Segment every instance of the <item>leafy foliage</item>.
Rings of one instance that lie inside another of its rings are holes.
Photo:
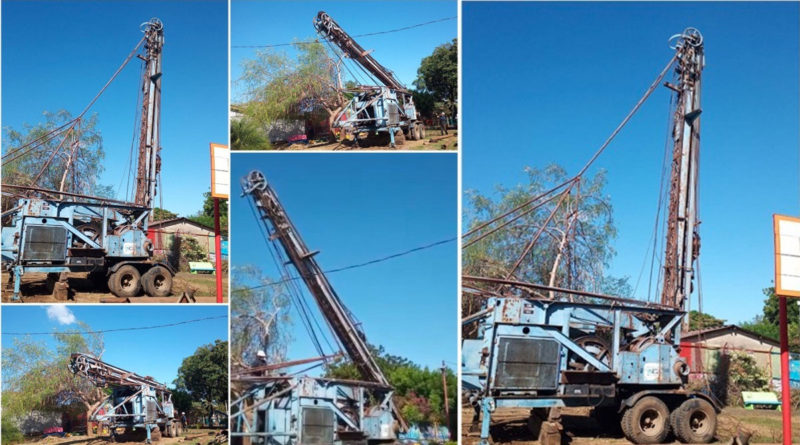
[[[273,285],[271,280],[263,276],[259,269],[251,265],[233,267],[231,281],[235,298],[231,298],[231,337],[233,345],[231,352],[231,368],[255,366],[260,364],[256,355],[259,350],[265,352],[268,362],[273,363],[281,362],[286,360],[291,325],[290,308],[290,300],[282,285]],[[265,286],[253,289],[254,286]]]
[[[66,412],[72,409],[85,409],[104,398],[104,393],[82,378],[73,374],[68,368],[71,353],[89,353],[100,358],[104,350],[103,334],[89,334],[90,326],[78,321],[77,328],[71,328],[71,332],[58,332],[54,334],[55,343],[51,346],[46,340],[35,340],[29,336],[14,339],[2,349],[3,376],[2,411],[4,436],[5,434],[5,422],[9,419],[22,416],[34,410],[48,412]]]
[[[214,407],[225,407],[228,399],[228,341],[217,340],[213,343],[199,347],[194,354],[184,359],[178,371],[178,377],[174,383],[176,388],[191,395],[192,399],[201,401],[205,410]]]
[[[230,121],[230,134],[231,146],[233,150],[268,150],[272,148],[270,142],[266,136],[264,131],[259,127],[257,123],[246,117]]]
[[[386,353],[382,346],[377,348],[370,346],[371,351],[381,369],[395,390],[397,405],[408,422],[431,422],[448,424],[453,420],[445,418],[444,399],[441,369],[425,369],[405,358]],[[348,379],[360,379],[361,377],[353,364],[347,361],[342,361],[329,367],[326,373],[328,377]],[[448,392],[447,396],[451,417],[455,415],[456,407],[456,392],[457,384],[455,375],[452,370],[446,369],[446,378]]]
[[[457,109],[458,85],[458,68],[457,39],[453,39],[453,41],[436,47],[433,53],[422,60],[417,72],[417,78],[414,84],[419,92],[428,92],[435,103],[435,107],[430,107],[428,98],[419,93],[415,94],[415,104],[419,97],[421,101],[423,115],[430,118],[430,111],[445,111],[448,115],[455,116]]]
[[[242,63],[243,74],[240,80],[246,87],[245,95],[247,102],[243,106],[243,114],[258,125],[266,126],[280,119],[305,119],[309,113],[322,112],[326,117],[332,114],[342,104],[342,99],[337,90],[338,81],[336,64],[328,56],[322,43],[317,42],[309,44],[294,44],[297,56],[293,58],[285,53],[272,50],[262,50],[257,52],[255,58]]]
[[[763,336],[774,340],[779,341],[780,337],[779,322],[779,297],[775,295],[773,287],[763,289],[763,293],[766,297],[763,308],[763,314],[755,317],[751,322],[743,323],[741,327],[752,331]],[[793,300],[789,300],[787,306],[787,313],[789,344],[791,352],[800,352],[800,308]]]
[[[16,424],[11,420],[9,416],[2,416],[2,418],[0,426],[0,430],[2,430],[2,435],[0,435],[2,439],[2,445],[7,445],[15,443],[23,442],[24,437]]]
[[[611,242],[616,235],[610,199],[603,193],[606,182],[604,171],[600,171],[595,176],[582,178],[579,185],[579,195],[574,192],[567,196],[533,247],[524,258],[514,275],[519,280],[598,292],[608,292],[627,298],[631,291],[626,278],[614,278],[606,275],[605,270],[615,254]],[[504,278],[524,251],[526,246],[545,223],[559,200],[553,199],[504,228],[465,248],[463,253],[464,273],[470,275]],[[498,200],[471,190],[466,192],[464,227],[471,229],[512,209],[568,179],[563,167],[552,165],[544,169],[526,168],[529,183],[511,188],[497,187]],[[471,314],[480,308],[482,301],[464,297],[462,301],[463,316]],[[576,208],[580,212],[574,217]]]
[[[206,260],[206,254],[195,237],[189,236],[183,236],[181,239],[181,259],[186,262],[201,261]]]
[[[691,331],[722,327],[726,320],[719,319],[709,314],[692,310],[689,314],[689,330]]]
[[[720,400],[729,405],[742,405],[743,401],[741,395],[742,391],[769,391],[770,377],[758,365],[753,356],[746,353],[736,352],[720,355],[716,373],[718,378],[714,380],[712,389]]]
[[[19,185],[32,185],[35,178],[42,168],[47,165],[35,186],[58,190],[63,186],[63,191],[109,197],[113,191],[111,187],[98,184],[98,179],[104,170],[103,164],[105,157],[101,133],[95,129],[98,121],[96,114],[89,117],[84,117],[75,131],[57,136],[28,151],[24,149],[11,155],[2,165],[3,182]],[[44,122],[34,125],[24,124],[23,129],[4,128],[3,153],[37,140],[73,119],[69,112],[63,110],[53,113],[47,111],[43,112]],[[63,145],[51,161],[47,164],[48,160],[64,140]],[[70,173],[65,175],[68,164]],[[15,159],[17,153],[22,156]]]
[[[192,396],[189,392],[183,389],[174,388],[172,391],[172,400],[176,413],[192,413],[193,417],[200,415],[205,412],[202,408]]]
[[[212,228],[214,227],[214,199],[211,195],[210,191],[203,193],[204,199],[203,208],[194,215],[189,217],[189,219],[196,222]],[[222,233],[227,232],[228,228],[228,199],[220,199],[219,203],[220,223],[220,229]]]
[[[178,214],[175,213],[168,210],[162,209],[156,206],[153,210],[153,219],[156,221],[162,221],[177,218]]]

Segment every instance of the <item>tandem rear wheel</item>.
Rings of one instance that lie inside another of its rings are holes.
[[[153,297],[165,297],[170,295],[173,283],[172,273],[165,267],[158,265],[151,267],[142,275],[138,267],[130,264],[125,264],[108,276],[107,282],[109,291],[118,297],[125,298],[138,297],[143,290],[146,295]]]
[[[708,443],[713,440],[716,432],[717,416],[715,408],[707,401],[701,398],[693,398],[685,400],[671,411],[661,399],[653,396],[647,396],[640,399],[631,407],[625,410],[620,423],[625,437],[633,443],[642,444],[656,444],[665,443],[671,431],[679,441],[685,443]]]

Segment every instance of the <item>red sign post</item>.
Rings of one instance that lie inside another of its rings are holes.
[[[773,215],[774,238],[775,248],[775,293],[779,301],[780,358],[781,377],[783,442],[784,445],[791,445],[792,430],[791,423],[791,394],[788,337],[788,322],[787,299],[791,297],[800,297],[800,218],[778,215]]]
[[[228,199],[230,187],[230,154],[227,146],[225,145],[210,143],[211,161],[211,194],[214,204],[215,255],[216,283],[216,299],[217,303],[223,303],[222,266],[221,236],[219,203],[220,199]]]

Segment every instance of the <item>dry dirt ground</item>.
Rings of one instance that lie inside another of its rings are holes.
[[[45,445],[104,445],[108,444],[123,445],[142,445],[145,441],[129,442],[125,442],[121,441],[113,442],[106,437],[102,437],[98,436],[90,437],[83,435],[76,435],[68,437],[57,437],[53,436],[41,438],[30,438],[22,443],[28,445],[28,444]],[[170,445],[174,444],[197,445],[206,445],[213,441],[219,430],[209,429],[188,429],[181,437],[173,438],[162,437],[159,441],[154,442],[155,445]]]
[[[727,408],[719,415],[717,433],[718,443],[727,444],[738,432],[747,431],[752,433],[750,444],[781,444],[781,412],[772,410],[746,410],[742,408]],[[599,424],[589,416],[588,409],[563,410],[562,423],[564,427],[564,442],[573,445],[596,445],[600,444],[615,445],[630,444],[619,431]],[[491,437],[493,443],[524,445],[534,445],[539,443],[527,428],[528,409],[504,409],[497,411],[493,417]],[[470,433],[473,409],[466,405],[463,412],[462,435],[461,445],[478,445],[480,432]],[[793,416],[792,424],[793,430],[793,443],[800,443],[800,416]]]
[[[186,272],[179,272],[173,279],[172,295],[168,297],[156,298],[143,295],[131,299],[131,303],[176,303],[184,290],[195,289],[194,297],[198,303],[216,303],[216,279],[214,274],[193,274]],[[86,278],[87,273],[69,273],[68,278],[68,283],[72,293],[72,299],[66,302],[71,303],[98,303],[105,298],[115,298],[104,285],[98,289],[93,282]],[[46,282],[46,274],[31,273],[23,276],[21,286],[22,302],[31,303],[53,303],[64,302],[55,299],[48,290]],[[7,284],[10,277],[7,272],[2,272],[2,302],[6,303],[12,301],[13,288],[9,289]],[[227,292],[228,286],[227,275],[223,279],[223,300],[227,303]]]
[[[296,144],[280,146],[275,147],[276,150],[297,151],[313,150],[328,151],[348,151],[371,150],[385,150],[389,151],[398,150],[429,151],[444,151],[448,150],[452,151],[457,149],[457,132],[453,130],[449,131],[449,135],[441,136],[439,131],[433,131],[429,130],[426,139],[416,141],[406,140],[401,144],[397,144],[396,148],[390,148],[386,142],[381,145],[368,145],[362,144],[358,147],[346,143],[332,142],[304,144]]]

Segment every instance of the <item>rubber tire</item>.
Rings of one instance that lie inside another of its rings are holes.
[[[183,433],[183,427],[182,423],[178,422],[176,422],[176,437],[180,437]]]
[[[679,440],[684,443],[708,443],[713,440],[716,432],[717,420],[716,410],[708,401],[698,398],[693,398],[685,401],[670,413],[670,424],[672,431]],[[708,424],[704,431],[700,433],[693,430],[691,426],[692,417],[698,413],[704,415]]]
[[[141,290],[141,275],[136,267],[129,265],[124,265],[111,275],[109,281],[110,285],[109,288],[116,296],[126,298],[134,297],[138,296]],[[122,285],[122,277],[130,275],[132,282],[127,288]]]
[[[419,140],[424,140],[425,138],[425,129],[424,124],[420,123],[417,123],[419,124],[415,127],[418,129],[417,138]]]
[[[637,444],[659,444],[664,442],[669,434],[670,428],[669,410],[663,401],[655,397],[648,396],[640,399],[633,406],[624,412],[621,422],[621,427],[626,438],[630,441]],[[649,411],[656,411],[661,421],[661,428],[652,432],[646,433],[642,428],[640,422],[642,415]]]
[[[115,285],[114,279],[115,277],[113,273],[107,276],[107,285],[108,289],[112,294],[117,295],[118,291]]]
[[[417,139],[416,125],[412,125],[410,124],[407,131],[406,138],[411,141],[413,141]]]
[[[170,295],[173,282],[172,273],[162,266],[154,266],[145,273],[141,278],[142,287],[147,295],[151,297],[165,297]],[[160,279],[162,284],[160,286],[156,286],[155,281],[156,279]]]

